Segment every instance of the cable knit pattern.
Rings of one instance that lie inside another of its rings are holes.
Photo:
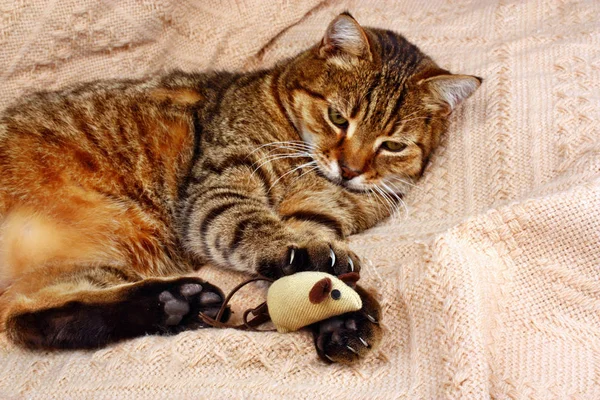
[[[383,306],[385,337],[380,349],[355,366],[326,365],[317,360],[310,335],[305,332],[285,334],[209,329],[167,337],[148,336],[95,351],[32,353],[15,347],[0,334],[0,398],[50,399],[265,398],[441,399],[482,398],[600,399],[600,3],[596,0],[531,0],[333,1],[184,0],[109,1],[75,0],[22,1],[0,0],[0,106],[5,106],[18,95],[40,89],[52,89],[75,81],[117,77],[136,77],[177,67],[184,69],[252,69],[270,65],[319,40],[328,22],[339,12],[348,8],[362,24],[399,30],[442,65],[454,72],[482,75],[485,84],[455,114],[451,127],[422,179],[406,199],[408,212],[351,239],[353,250],[366,258],[362,283],[377,290]],[[245,278],[240,275],[208,267],[199,274],[227,290]],[[243,308],[262,302],[265,290],[255,289],[258,299],[242,292],[235,302]]]

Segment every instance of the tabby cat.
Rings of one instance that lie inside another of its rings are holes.
[[[215,316],[224,299],[221,289],[189,274],[205,263],[275,278],[302,270],[321,270],[336,274],[361,270],[360,260],[348,247],[345,238],[370,227],[387,217],[413,183],[420,177],[453,109],[481,85],[479,77],[449,74],[403,37],[390,31],[361,27],[349,13],[342,13],[332,21],[320,43],[270,69],[247,73],[173,73],[141,80],[96,81],[51,92],[40,92],[21,99],[4,111],[0,118],[0,325],[12,341],[29,348],[93,348],[148,333],[173,333],[205,326],[198,313]],[[380,308],[374,297],[359,287],[364,309],[312,325],[318,356],[329,362],[353,362],[366,354],[380,341]]]

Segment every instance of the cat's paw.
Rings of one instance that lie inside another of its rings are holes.
[[[287,243],[275,244],[270,251],[263,252],[260,257],[257,270],[259,274],[276,279],[283,276],[303,271],[320,271],[338,275],[350,272],[360,272],[361,262],[357,255],[349,249],[346,243],[342,241],[329,241],[317,239],[309,239],[304,241],[298,241]]]
[[[162,289],[158,295],[158,299],[162,308],[162,317],[159,324],[164,331],[176,333],[181,331],[195,329],[207,326],[199,316],[200,312],[211,318],[216,318],[224,300],[224,295],[219,289],[212,285],[199,279],[193,278],[181,278],[174,281],[166,282]],[[226,320],[229,315],[229,309],[226,312],[221,320]]]
[[[379,345],[382,335],[382,331],[379,323],[381,315],[379,304],[364,290],[359,287],[357,289],[363,300],[363,308],[356,312],[347,313],[318,322],[312,326],[315,347],[320,358],[329,363],[353,363],[363,358],[370,352]]]

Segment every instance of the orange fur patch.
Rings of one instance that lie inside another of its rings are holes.
[[[204,99],[202,95],[195,91],[191,89],[181,88],[183,89],[171,89],[159,88],[151,91],[150,96],[155,99],[160,101],[169,100],[176,104],[184,105],[188,105],[196,103]]]
[[[56,209],[50,215],[24,208],[13,210],[5,217],[0,226],[0,282],[9,282],[21,275],[49,262],[60,260],[84,260],[90,262],[110,259],[110,247],[106,241],[106,234],[110,229],[106,221],[110,221],[106,212],[102,212],[101,207],[91,207],[79,207]]]

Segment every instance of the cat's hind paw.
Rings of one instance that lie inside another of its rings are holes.
[[[211,318],[216,318],[224,300],[224,295],[218,288],[206,282],[193,278],[181,278],[177,280],[169,282],[158,295],[158,299],[162,305],[163,317],[160,324],[164,331],[174,333],[208,326],[202,320],[199,315],[202,313]],[[224,314],[221,319],[221,323],[229,318],[229,309],[226,309]]]

